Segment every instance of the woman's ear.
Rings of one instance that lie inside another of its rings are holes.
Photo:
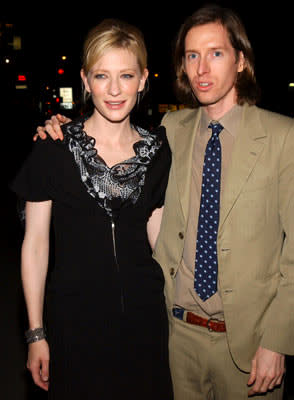
[[[148,78],[149,72],[147,68],[145,68],[142,74],[142,78],[141,76],[139,87],[138,92],[142,92],[144,90],[147,78]]]
[[[83,69],[82,68],[80,72],[81,78],[82,80],[85,88],[88,93],[91,93],[91,90],[89,86],[88,79]]]

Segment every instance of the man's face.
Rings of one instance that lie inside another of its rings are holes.
[[[238,72],[242,71],[244,67],[244,58],[241,52],[237,61],[235,51],[230,42],[227,31],[220,23],[211,23],[191,28],[188,32],[185,41],[185,54],[184,67],[193,91],[198,100],[206,109],[208,113],[220,117],[230,110],[237,101],[237,95],[235,87]]]

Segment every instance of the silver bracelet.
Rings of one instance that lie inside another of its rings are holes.
[[[25,332],[25,335],[27,344],[30,344],[41,340],[46,338],[46,335],[44,329],[40,327],[32,330],[30,329]]]

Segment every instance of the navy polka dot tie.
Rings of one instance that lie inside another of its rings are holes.
[[[218,122],[211,122],[208,127],[212,129],[212,134],[207,144],[205,153],[202,177],[202,186],[198,225],[196,251],[195,276],[194,283],[194,287],[200,298],[204,301],[211,297],[217,290],[217,272],[218,268],[217,253],[217,240],[219,217],[220,193],[221,169],[221,147],[219,135],[223,128]]]

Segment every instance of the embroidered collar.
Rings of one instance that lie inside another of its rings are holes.
[[[152,133],[139,127],[135,127],[142,139],[132,145],[136,155],[111,167],[108,167],[95,148],[95,139],[87,135],[84,129],[84,119],[79,119],[63,126],[64,138],[64,143],[72,153],[79,169],[82,181],[85,185],[89,194],[97,200],[99,206],[105,209],[106,213],[112,218],[117,217],[121,208],[131,204],[135,204],[141,193],[145,180],[145,174],[148,166],[162,145],[162,138],[159,131]]]

